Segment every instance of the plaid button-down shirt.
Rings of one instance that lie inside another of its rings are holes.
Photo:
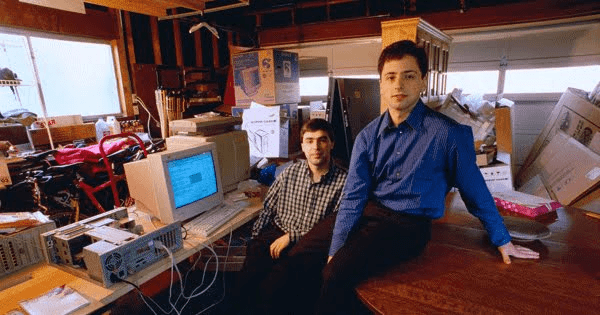
[[[327,174],[321,177],[319,182],[313,182],[311,173],[306,161],[300,161],[286,168],[276,179],[269,189],[264,202],[264,207],[253,227],[252,238],[258,236],[262,230],[272,222],[282,230],[290,235],[290,241],[295,243],[317,223],[327,215],[333,212],[337,211],[346,179],[347,173],[344,169],[337,167],[332,163]]]

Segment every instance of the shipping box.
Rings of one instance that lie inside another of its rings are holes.
[[[298,53],[272,49],[245,52],[233,55],[232,58],[234,77],[234,85],[236,104],[238,106],[250,105],[252,101],[266,105],[272,105],[288,103],[300,103]]]
[[[593,105],[587,98],[587,92],[573,88],[568,88],[561,97],[550,115],[548,120],[536,140],[515,179],[515,183],[518,188],[532,178],[535,174],[528,170],[534,162],[538,156],[551,141],[557,132],[561,131],[583,144],[585,146],[589,146],[591,142],[593,135],[600,130],[600,108]],[[572,163],[579,162],[570,157]]]
[[[513,190],[513,179],[510,165],[499,162],[484,167],[480,167],[480,170],[485,180],[487,186],[490,192],[502,191],[509,190]]]
[[[544,148],[533,163],[523,173],[524,178],[529,178],[534,181],[538,175],[552,198],[565,205],[570,205],[600,184],[600,156],[591,150],[574,138],[562,132],[558,132]]]
[[[243,120],[242,127],[248,134],[248,139],[250,146],[250,155],[257,157],[278,158],[276,157],[289,158],[300,150],[299,129],[298,120],[288,117],[286,113],[287,111],[279,106],[270,106],[266,107],[257,107],[247,108],[243,110],[242,118]]]
[[[71,125],[50,128],[52,139],[54,143],[62,143],[71,142],[75,140],[93,138],[95,139],[96,135],[95,123],[83,123],[85,124]],[[47,133],[47,129],[34,129],[30,130],[33,143],[35,146],[42,145],[47,145],[50,143],[49,138]]]

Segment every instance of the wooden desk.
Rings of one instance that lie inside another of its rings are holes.
[[[477,219],[468,213],[459,197],[455,197],[445,217],[433,223],[432,240],[422,256],[407,264],[398,266],[382,275],[368,280],[357,288],[358,297],[376,314],[438,314],[461,313],[506,314],[600,314],[600,220],[585,215],[583,211],[571,208],[558,210],[558,220],[548,226],[552,233],[550,238],[527,243],[513,242],[539,251],[542,257],[538,260],[524,260],[512,258],[512,265],[504,264],[497,249],[490,244],[486,233]]]
[[[68,285],[83,295],[91,302],[88,306],[77,311],[72,314],[87,314],[97,310],[133,290],[133,286],[123,283],[117,283],[108,288],[104,288],[101,283],[88,277],[87,274],[71,272],[70,268],[52,264],[42,263],[19,271],[2,279],[2,282],[16,281],[25,276],[32,276],[29,280],[22,282],[0,292],[0,314],[5,314],[12,309],[20,309],[18,302],[24,300],[37,297],[60,285]],[[252,198],[248,207],[223,226],[206,238],[189,236],[184,241],[183,248],[173,253],[176,261],[180,262],[198,252],[204,245],[208,245],[229,233],[257,216],[262,206],[262,200],[258,198]],[[140,285],[152,279],[164,271],[169,269],[172,263],[171,258],[167,257],[126,279],[136,284]]]

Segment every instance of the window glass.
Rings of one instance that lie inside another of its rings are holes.
[[[37,87],[35,83],[34,71],[29,52],[26,37],[17,35],[7,34],[0,34],[0,69],[2,72],[2,79],[7,80],[15,77],[19,83],[17,86],[8,86],[4,83],[0,88],[0,113],[5,113],[9,111],[22,108],[39,115],[42,113],[42,109]]]
[[[300,91],[300,96],[320,96],[328,94],[328,90],[329,78],[327,77],[305,77],[299,79]]]
[[[531,69],[507,70],[506,75],[504,91],[506,93],[563,93],[569,86],[587,91],[591,91],[600,81],[600,65],[594,65],[592,66],[569,67],[555,68]]]
[[[499,72],[497,69],[493,71],[477,71],[455,72],[447,72],[447,81],[446,90],[449,94],[454,88],[461,89],[464,94],[496,94],[497,92]]]
[[[81,114],[83,116],[120,113],[120,106],[115,72],[111,46],[106,44],[79,42],[35,37],[31,37],[31,41],[47,112],[49,116]]]

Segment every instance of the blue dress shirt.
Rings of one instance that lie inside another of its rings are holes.
[[[359,220],[368,200],[375,200],[390,210],[437,219],[443,216],[445,197],[451,187],[457,187],[469,211],[481,221],[488,233],[493,244],[499,246],[508,243],[511,239],[475,160],[474,140],[471,127],[462,125],[440,113],[432,110],[419,101],[405,121],[395,128],[387,111],[378,118],[369,123],[358,135],[354,143],[347,180],[337,217],[329,253],[331,257],[344,245],[349,233]]]

